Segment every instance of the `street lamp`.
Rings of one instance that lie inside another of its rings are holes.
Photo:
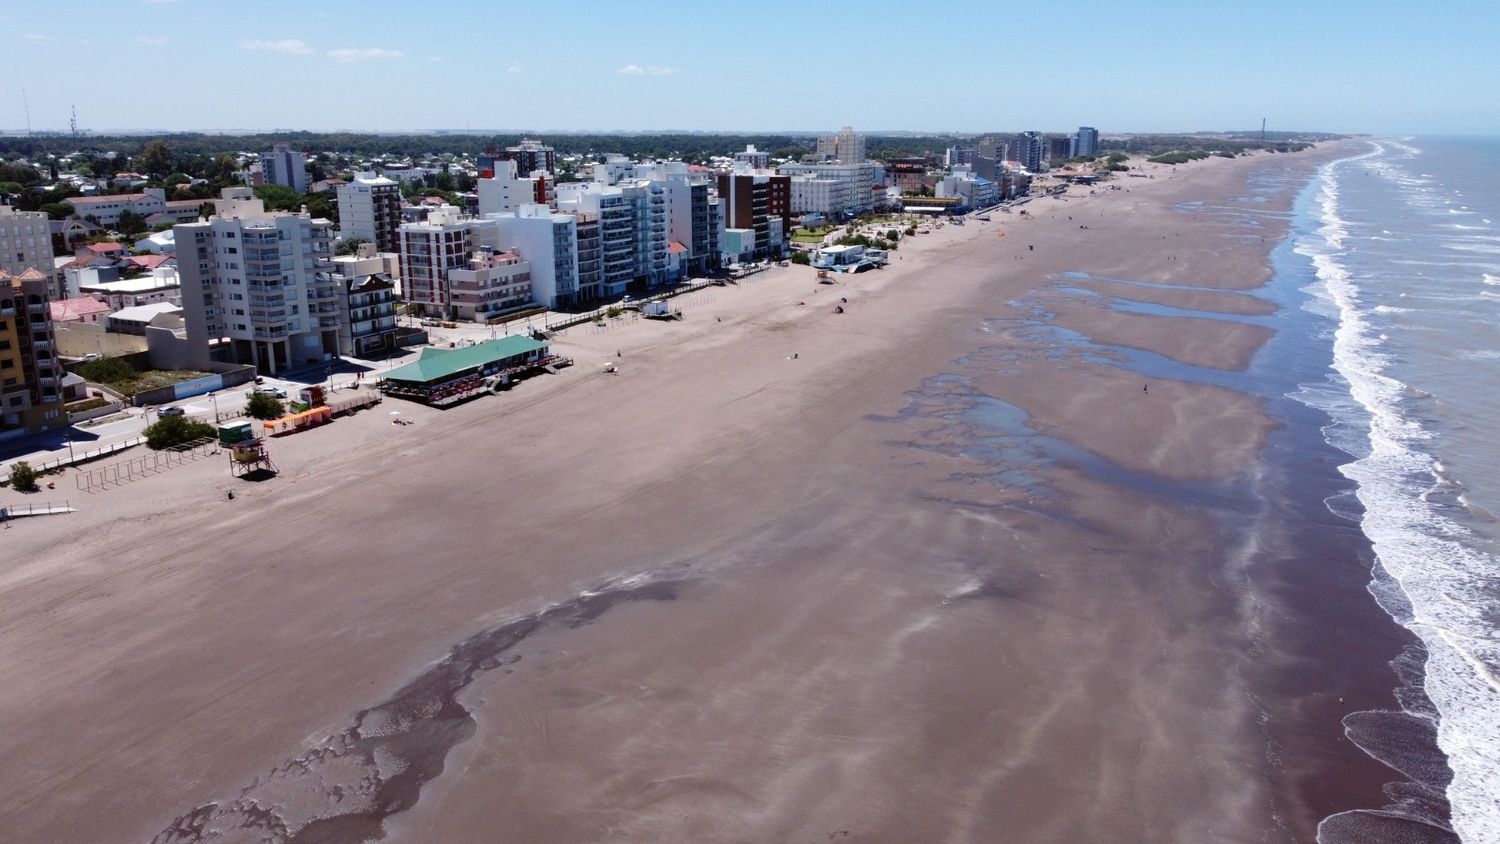
[[[216,424],[220,421],[220,416],[217,404],[217,397],[216,392],[210,392],[208,395],[212,401],[214,409],[215,419]]]

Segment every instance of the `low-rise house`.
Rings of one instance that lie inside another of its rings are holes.
[[[180,287],[176,267],[158,267],[147,274],[125,279],[117,278],[80,284],[79,293],[85,296],[91,296],[107,303],[113,312],[131,307],[165,302],[180,305]]]
[[[49,301],[49,306],[53,325],[76,324],[99,324],[113,310],[107,302],[86,295],[83,296]]]
[[[107,330],[117,333],[144,336],[149,326],[172,327],[182,324],[183,307],[167,302],[156,303],[126,308],[109,315],[106,321]]]

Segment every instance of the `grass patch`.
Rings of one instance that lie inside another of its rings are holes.
[[[207,376],[212,373],[189,370],[150,370],[140,373],[118,358],[102,358],[76,366],[75,372],[90,382],[103,384],[127,396],[131,396],[137,393]]]
[[[111,401],[101,398],[92,398],[72,403],[65,406],[65,411],[70,414],[84,412],[111,404]]]

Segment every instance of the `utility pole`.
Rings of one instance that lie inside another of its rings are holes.
[[[1266,118],[1263,117],[1262,124],[1260,141],[1264,143],[1266,139]]]
[[[26,89],[23,88],[23,108],[25,116],[26,128],[26,132],[28,139],[31,137],[31,125],[29,115],[29,100]]]

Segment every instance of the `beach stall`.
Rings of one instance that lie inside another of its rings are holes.
[[[263,423],[266,436],[271,436],[300,431],[332,421],[332,409],[326,406],[321,406],[298,413],[287,415],[274,420],[268,420]]]

